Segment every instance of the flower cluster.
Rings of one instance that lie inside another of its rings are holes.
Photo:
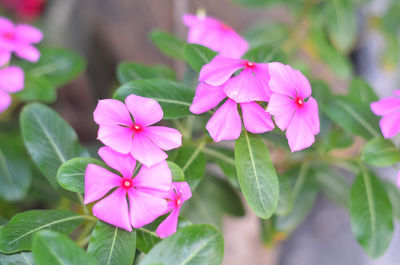
[[[99,125],[98,138],[106,147],[101,147],[98,153],[108,166],[117,171],[119,175],[95,164],[89,164],[85,173],[85,204],[98,201],[93,207],[93,215],[106,222],[129,231],[133,228],[138,228],[148,224],[160,216],[170,212],[169,216],[161,223],[156,232],[161,237],[167,237],[176,231],[179,212],[182,203],[191,197],[191,190],[186,182],[172,182],[171,173],[166,161],[167,155],[163,150],[170,150],[181,146],[181,134],[176,129],[160,126],[151,126],[163,119],[163,112],[161,107],[155,100],[130,94],[125,100],[125,104],[117,100],[111,99],[100,100],[94,112],[94,120]],[[142,164],[136,175],[136,160]]]
[[[0,18],[0,114],[7,109],[11,103],[11,98],[10,94],[20,91],[24,88],[24,72],[20,67],[14,66],[9,66],[9,61],[10,63],[12,53],[23,59],[33,62],[39,61],[40,51],[32,45],[41,41],[43,37],[42,32],[36,28],[26,24],[21,24],[15,25],[9,20],[5,18]]]

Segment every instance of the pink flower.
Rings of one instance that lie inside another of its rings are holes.
[[[10,66],[0,70],[0,114],[7,109],[11,103],[12,99],[11,98],[10,93],[15,93],[22,90],[24,87],[24,73],[22,69],[16,66]]]
[[[224,140],[235,140],[241,135],[242,124],[237,107],[238,104],[233,100],[228,98],[213,115],[206,125],[206,128],[213,139],[217,142]],[[250,132],[255,133],[263,133],[271,130],[275,127],[269,114],[259,105],[255,102],[247,102],[245,103],[240,103],[245,128]],[[212,86],[205,83],[200,83],[197,88],[195,97],[189,111],[195,114],[199,114],[207,111],[217,106],[226,96],[223,86]]]
[[[226,95],[237,103],[242,103],[254,101],[264,101],[268,103],[271,93],[268,83],[270,78],[268,67],[268,64],[250,62],[246,60],[229,58],[218,56],[216,56],[211,62],[203,66],[200,72],[199,81],[214,86],[219,86],[224,85],[223,90]],[[241,71],[237,76],[232,77],[233,74],[241,69]]]
[[[171,188],[166,197],[167,201],[168,200],[166,213],[170,212],[169,216],[157,227],[156,233],[160,238],[165,238],[175,233],[177,229],[178,220],[179,214],[182,204],[186,201],[191,198],[192,194],[189,185],[185,182],[173,182]]]
[[[318,134],[320,129],[320,125],[318,113],[318,105],[314,98],[311,97],[311,87],[306,77],[301,72],[281,63],[275,62],[269,64],[269,70],[271,77],[269,85],[272,92],[273,92],[268,105],[267,111],[274,116],[275,122],[281,130],[286,130],[286,134],[290,148],[292,152],[301,150],[310,146],[315,140],[314,135]]]
[[[395,90],[393,94],[396,96],[384,98],[376,102],[370,104],[372,111],[375,115],[384,116],[380,121],[380,125],[382,133],[385,138],[390,138],[396,135],[400,130],[400,90]]]
[[[26,24],[22,24],[14,25],[11,21],[6,18],[0,18],[0,51],[9,53],[14,52],[20,58],[33,62],[38,61],[40,57],[40,53],[38,49],[32,45],[37,43],[41,41],[43,37],[42,32],[38,29],[32,26]]]
[[[87,204],[99,200],[93,207],[93,215],[103,221],[129,231],[131,231],[132,227],[139,228],[151,222],[159,216],[163,214],[167,208],[167,202],[160,195],[168,191],[171,186],[171,173],[169,169],[168,164],[164,161],[150,168],[142,166],[138,174],[133,176],[136,164],[136,162],[131,156],[118,153],[108,147],[101,147],[98,152],[101,158],[105,161],[107,165],[119,172],[120,176],[104,168],[94,164],[89,164],[86,169],[85,176],[85,196],[84,203]],[[113,188],[117,188],[106,196]],[[128,208],[127,197],[129,201],[129,210]]]
[[[191,15],[186,13],[183,17],[183,21],[186,26],[189,27],[189,31],[187,41],[190,43],[196,43],[207,47],[217,52],[222,56],[234,58],[239,58],[248,50],[249,46],[245,39],[244,39],[231,28],[219,20],[209,17]]]
[[[180,146],[182,136],[176,129],[159,126],[150,126],[160,121],[164,115],[161,107],[155,100],[130,94],[125,100],[125,104],[117,100],[110,99],[100,100],[94,112],[94,121],[99,124],[98,139],[106,145],[118,152],[125,154],[129,153],[136,159],[148,167],[150,167],[166,159],[168,155],[162,150],[170,150]]]

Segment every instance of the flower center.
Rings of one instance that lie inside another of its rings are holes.
[[[253,68],[257,66],[252,62],[246,61],[245,63],[245,67],[248,68]]]
[[[128,189],[134,186],[133,185],[133,184],[131,179],[123,179],[121,185],[122,187]]]
[[[137,124],[132,124],[130,127],[131,130],[135,133],[142,131],[142,126],[141,126]]]
[[[298,97],[295,99],[295,102],[298,107],[303,107],[304,106],[304,102],[302,98]]]
[[[13,32],[4,32],[2,35],[5,39],[12,40],[16,37],[15,36]]]
[[[177,197],[176,197],[175,201],[175,205],[176,207],[180,207],[182,204],[183,203],[181,197],[179,196]]]

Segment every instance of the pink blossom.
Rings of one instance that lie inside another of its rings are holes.
[[[399,170],[397,177],[397,186],[400,187],[400,172]]]
[[[170,150],[180,146],[182,136],[176,129],[159,126],[150,126],[160,121],[164,115],[161,107],[157,101],[147,98],[134,95],[129,95],[125,100],[125,104],[117,100],[111,99],[100,100],[94,112],[94,121],[99,124],[98,139],[106,145],[118,152],[125,154],[129,153],[136,159],[148,167],[150,167],[166,159],[168,155],[162,150]]]
[[[380,125],[382,133],[385,138],[390,138],[395,136],[400,130],[400,90],[394,90],[394,96],[384,98],[376,102],[371,103],[370,106],[372,110],[375,115],[384,116],[380,121]]]
[[[40,57],[40,53],[38,49],[32,45],[37,43],[41,41],[43,37],[42,32],[38,29],[32,26],[25,24],[20,24],[14,25],[11,21],[6,18],[0,18],[0,51],[9,53],[14,52],[20,58],[33,62],[38,61]]]
[[[214,18],[202,16],[197,16],[189,14],[185,14],[183,17],[183,21],[186,26],[189,27],[189,31],[187,41],[190,43],[196,43],[207,47],[217,52],[222,56],[234,58],[239,58],[248,50],[249,46],[245,39],[244,39],[230,27],[222,22]]]
[[[224,140],[236,140],[241,134],[242,125],[237,106],[238,104],[233,100],[228,98],[211,117],[206,126],[206,128],[213,139],[217,142]],[[274,125],[269,114],[259,105],[255,102],[239,103],[242,111],[243,121],[246,130],[253,133],[263,133],[273,129]],[[199,114],[207,111],[217,106],[226,97],[223,86],[212,86],[205,83],[200,83],[197,88],[195,97],[189,111],[195,114]]]
[[[270,99],[268,106],[267,111],[274,116],[275,123],[282,130],[286,130],[286,134],[290,148],[292,152],[301,150],[312,145],[315,140],[315,135],[319,133],[320,127],[317,102],[311,97],[311,87],[306,77],[301,72],[281,63],[275,62],[269,64],[269,70],[271,78],[269,84],[270,88],[273,93]]]
[[[269,101],[271,93],[268,83],[270,78],[268,67],[268,64],[264,63],[258,63],[250,62],[246,60],[229,58],[218,56],[216,56],[211,62],[203,66],[200,72],[199,81],[214,86],[219,86],[224,85],[223,90],[226,95],[237,103],[242,103],[254,101]],[[239,70],[241,71],[237,76],[232,77],[233,74]]]
[[[189,185],[185,182],[173,182],[171,188],[166,197],[167,201],[167,209],[165,213],[170,213],[168,217],[157,227],[156,233],[160,238],[165,238],[175,233],[177,229],[178,220],[179,214],[182,204],[186,201],[191,198],[192,194]]]
[[[24,86],[24,73],[22,69],[16,66],[10,66],[6,68],[0,69],[0,114],[7,109],[11,103],[12,100],[9,94],[18,92],[22,90]]]
[[[131,231],[132,227],[139,228],[151,222],[159,216],[163,214],[167,208],[167,202],[158,194],[163,194],[169,190],[171,186],[171,173],[169,169],[168,164],[164,161],[150,168],[142,166],[138,174],[133,176],[136,164],[136,162],[131,156],[118,153],[108,147],[101,147],[98,152],[101,158],[105,161],[107,165],[119,172],[120,176],[104,168],[94,164],[89,164],[86,169],[85,176],[85,194],[84,203],[87,204],[95,201],[99,201],[93,207],[93,215],[103,221],[129,231]],[[108,195],[107,195],[113,188],[117,188]],[[129,201],[129,210],[128,208],[127,197]]]

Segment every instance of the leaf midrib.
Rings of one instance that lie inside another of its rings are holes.
[[[219,235],[217,234],[215,234],[215,235],[211,237],[207,240],[198,248],[190,255],[183,261],[182,262],[180,265],[182,265],[186,264],[199,252],[212,240]]]
[[[115,229],[114,234],[110,250],[109,256],[108,258],[107,265],[111,264],[110,263],[113,252],[113,251],[115,244],[116,236],[117,238],[118,229],[116,226]]]

